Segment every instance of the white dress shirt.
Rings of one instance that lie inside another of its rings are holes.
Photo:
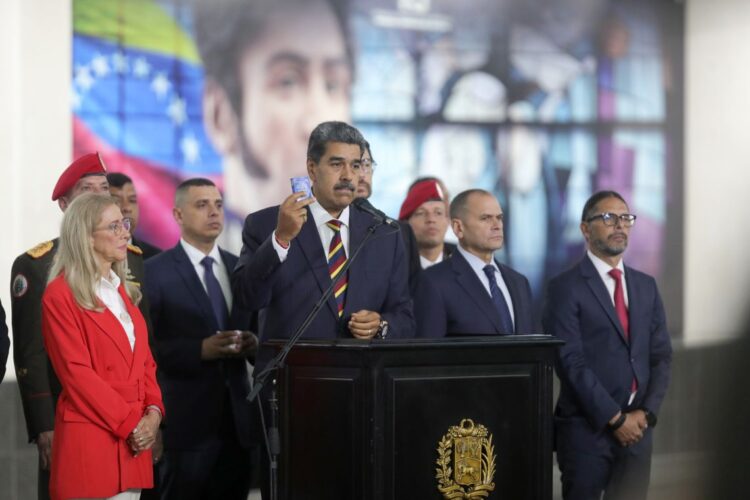
[[[111,312],[123,327],[127,336],[132,351],[135,343],[134,325],[130,315],[127,311],[126,305],[122,297],[117,290],[122,280],[111,270],[107,278],[102,277],[95,285],[95,294]]]
[[[419,259],[420,257],[420,265],[422,269],[426,269],[443,261],[444,257],[443,252],[441,252],[435,261],[432,261],[428,259],[420,254]]]
[[[490,283],[488,278],[484,271],[484,267],[489,265],[478,257],[464,249],[459,243],[457,250],[466,260],[484,287],[490,297],[491,297]],[[504,297],[508,307],[515,331],[515,321],[513,303],[509,290],[495,261],[493,258],[490,264],[494,268],[496,281]]]
[[[612,303],[614,306],[615,279],[607,273],[614,268],[609,264],[598,257],[589,250],[588,249],[587,254],[607,288]],[[625,305],[628,306],[629,302],[623,261],[621,258],[616,268],[622,272],[621,278],[623,290]]]
[[[327,259],[330,243],[334,235],[334,230],[327,226],[327,223],[334,218],[316,201],[308,206],[312,215],[315,224],[322,244],[323,252]],[[340,233],[344,250],[348,259],[350,255],[349,250],[349,221],[350,207],[347,206],[342,212],[337,220],[341,221]],[[275,230],[272,235],[272,244],[278,255],[281,262],[284,262],[288,254],[289,248],[284,248],[277,242]]]
[[[232,309],[232,297],[229,273],[220,254],[218,245],[214,245],[212,249],[207,255],[181,238],[180,243],[185,251],[197,274],[204,289],[208,294],[205,281],[205,269],[201,261],[207,256],[212,257],[213,261],[212,270],[219,283],[228,308],[228,314]]]

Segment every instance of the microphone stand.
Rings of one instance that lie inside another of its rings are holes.
[[[279,352],[254,379],[253,388],[247,398],[250,403],[258,396],[271,374],[282,368],[289,353],[297,342],[307,330],[316,317],[323,306],[333,293],[335,282],[332,281],[301,324]],[[281,451],[280,440],[280,435],[278,427],[278,401],[276,395],[276,379],[272,378],[273,390],[269,400],[271,411],[271,426],[264,430],[269,457],[270,467],[269,473],[270,479],[270,500],[277,500],[278,490],[278,478],[277,474],[278,460]],[[386,221],[379,221],[368,228],[367,233],[342,268],[341,273],[346,273],[364,246],[372,237],[379,226],[384,225]]]

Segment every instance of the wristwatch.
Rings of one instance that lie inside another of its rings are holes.
[[[387,335],[389,326],[388,321],[381,319],[376,336],[377,338],[381,339],[385,339]]]
[[[641,408],[643,412],[644,410],[646,421],[647,421],[648,427],[652,428],[656,426],[657,422],[657,416],[649,410],[646,408]]]

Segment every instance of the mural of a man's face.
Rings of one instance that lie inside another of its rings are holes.
[[[273,179],[278,178],[285,194],[289,187],[289,178],[304,172],[307,143],[311,131],[318,123],[328,120],[348,121],[352,76],[343,33],[330,6],[321,0],[280,6],[270,14],[263,31],[245,49],[239,61],[239,74],[242,103],[240,118],[241,140],[245,165],[257,176]]]

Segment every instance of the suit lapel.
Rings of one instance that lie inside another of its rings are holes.
[[[635,340],[635,336],[641,329],[639,322],[639,320],[645,316],[641,314],[641,305],[638,300],[638,298],[644,296],[638,292],[636,280],[634,275],[629,267],[625,266],[625,277],[628,301],[629,334],[630,340],[630,345],[634,345]]]
[[[496,310],[491,298],[474,271],[460,252],[456,252],[450,259],[452,268],[456,274],[456,280],[469,296],[492,323],[497,333],[502,331],[499,314]]]
[[[616,312],[611,298],[605,284],[587,255],[582,261],[580,265],[581,273],[587,282],[590,289],[616,329],[623,342],[627,343],[623,329]]]
[[[208,296],[192,263],[179,242],[173,249],[172,253],[176,269],[182,280],[198,306],[202,312],[202,316],[207,319],[213,330],[218,329],[218,325]]]
[[[528,332],[519,332],[519,322],[522,317],[521,306],[521,294],[518,288],[518,283],[510,278],[504,266],[496,261],[496,264],[500,270],[500,272],[507,287],[512,301],[514,324],[514,333],[528,333]]]
[[[106,336],[110,338],[122,355],[128,367],[132,367],[133,353],[125,332],[119,321],[105,305],[104,311],[100,312],[86,309],[85,312],[89,317],[99,328]]]
[[[146,358],[147,349],[150,349],[148,342],[148,333],[145,321],[137,306],[132,303],[126,293],[124,286],[121,284],[118,291],[126,306],[127,311],[130,316],[134,326],[134,331],[135,341],[132,358],[132,364],[130,368],[130,379],[135,378],[133,373],[136,368],[143,365]]]
[[[358,299],[362,291],[367,285],[367,277],[365,271],[366,255],[360,255],[349,269],[349,277],[348,282],[347,297],[345,305],[345,317],[355,311],[359,303]],[[368,226],[367,220],[361,212],[350,207],[349,216],[349,242],[347,254],[347,259],[350,259],[352,253],[360,244],[366,235]],[[366,253],[368,249],[364,248],[361,253]]]
[[[297,242],[304,257],[307,261],[309,270],[311,269],[320,289],[321,293],[332,283],[329,275],[327,257],[324,252],[322,243],[313,217],[308,207],[308,217],[299,234],[292,243]],[[337,305],[332,293],[327,302],[331,313],[338,319]],[[350,249],[351,247],[351,238],[350,240]]]

